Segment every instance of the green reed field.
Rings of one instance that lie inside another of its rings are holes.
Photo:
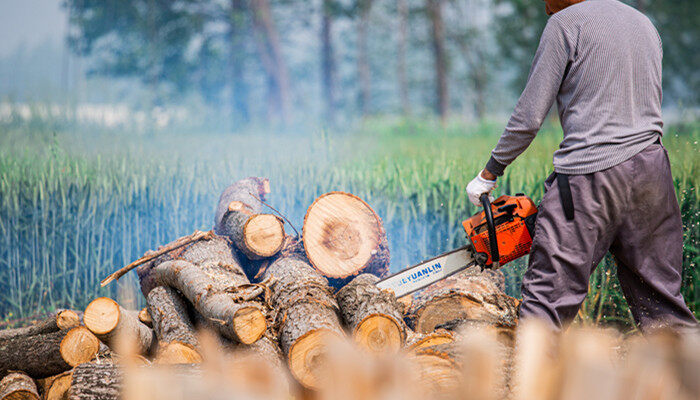
[[[483,166],[500,132],[501,124],[468,125],[456,123],[443,127],[427,121],[379,120],[368,120],[361,127],[337,134],[315,129],[303,134],[279,134],[263,129],[240,134],[158,133],[145,136],[122,131],[74,129],[38,123],[0,126],[0,318],[13,319],[61,307],[82,308],[97,295],[116,295],[119,288],[133,290],[137,284],[133,273],[117,285],[101,289],[98,282],[109,273],[135,259],[147,251],[197,229],[211,229],[218,194],[232,181],[252,175],[270,177],[272,189],[268,202],[285,214],[299,230],[307,206],[319,195],[330,190],[351,191],[368,201],[384,220],[389,235],[392,272],[466,242],[460,221],[475,212],[464,194],[464,187]],[[684,296],[696,314],[700,316],[700,194],[700,124],[669,126],[663,141],[669,151],[684,224]],[[538,202],[543,193],[542,182],[551,171],[551,156],[561,137],[561,129],[550,123],[500,181],[498,194],[524,192]],[[627,330],[634,328],[615,276],[615,261],[608,255],[590,280],[591,290],[579,315],[580,323],[612,324]],[[526,259],[505,266],[508,293],[519,298]]]

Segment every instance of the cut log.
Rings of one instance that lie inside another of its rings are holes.
[[[515,327],[517,323],[517,300],[501,292],[490,275],[479,274],[475,275],[459,274],[447,278],[416,293],[412,305],[412,309],[408,314],[416,333],[427,333],[431,332],[441,325],[454,320],[474,320],[486,322],[493,325],[507,327]]]
[[[212,323],[221,334],[230,339],[247,344],[257,341],[264,333],[267,326],[262,307],[258,302],[236,302],[231,294],[222,289],[221,284],[213,279],[199,267],[189,262],[181,260],[175,260],[160,264],[153,271],[155,280],[161,285],[168,286],[178,289],[193,305],[199,313]]]
[[[158,340],[158,353],[155,361],[162,363],[193,363],[201,361],[201,357],[196,349],[198,345],[195,328],[187,312],[187,305],[181,295],[173,288],[162,286],[158,286],[150,292],[147,298],[149,313],[152,317],[154,331]]]
[[[116,301],[106,297],[102,297],[94,300],[88,305],[84,312],[84,322],[86,327],[91,331],[101,340],[114,350],[120,340],[129,341],[136,353],[144,355],[151,353],[156,344],[155,337],[153,331],[139,320],[137,311],[130,310],[126,310],[119,305]]]
[[[328,340],[344,336],[338,316],[338,306],[325,278],[306,262],[297,258],[278,258],[265,272],[264,279],[271,282],[270,287],[271,294],[269,300],[275,312],[275,319],[281,348],[293,377],[305,387],[312,388],[318,386],[319,372],[323,366]]]
[[[38,400],[39,398],[37,387],[32,378],[20,372],[12,372],[0,380],[0,400]]]
[[[305,216],[303,228],[304,247],[308,258],[312,265],[324,275],[335,280],[333,286],[342,286],[354,276],[366,272],[382,277],[388,274],[389,252],[386,234],[381,219],[368,204],[356,196],[343,192],[331,192],[318,197],[308,209]]]
[[[373,352],[394,351],[399,350],[402,346],[406,337],[405,325],[401,311],[401,307],[392,292],[383,291],[376,286],[379,278],[371,274],[361,274],[336,293],[336,299],[340,308],[343,319],[356,341],[365,348]]]
[[[85,363],[78,366],[73,370],[71,386],[68,398],[72,400],[118,400],[123,387],[123,374],[120,368],[114,364]]]
[[[153,328],[153,321],[150,313],[149,312],[148,307],[144,307],[139,311],[138,316],[139,320],[146,325],[151,328]]]
[[[72,378],[72,371],[68,371],[61,374],[41,380],[41,384],[43,391],[42,399],[47,400],[68,400],[68,392],[71,386]]]
[[[430,346],[416,350],[410,358],[419,369],[419,383],[417,386],[424,390],[423,395],[433,398],[451,398],[457,394],[460,387],[461,369],[456,345],[453,343],[447,343],[443,344]]]
[[[411,350],[416,350],[433,346],[450,343],[454,342],[454,335],[449,331],[442,329],[438,329],[434,331],[426,334],[410,332],[410,333],[406,342],[406,349]]]
[[[252,177],[238,181],[226,188],[220,196],[215,217],[215,233],[229,237],[238,249],[251,260],[257,260],[275,255],[282,247],[285,237],[283,221],[274,215],[262,213],[264,209],[264,196],[270,192],[268,179]]]
[[[58,331],[59,330],[67,330],[80,325],[80,318],[79,314],[71,310],[60,310],[54,313],[53,313],[43,320],[26,327],[11,329],[7,329],[0,331],[0,341],[11,339],[16,337],[29,336],[49,333]]]
[[[99,340],[84,327],[77,327],[67,331],[58,331],[45,334],[22,337],[18,337],[0,342],[0,376],[4,376],[11,371],[22,371],[33,378],[38,379],[56,375],[68,370],[80,363],[90,361],[97,353],[99,349]]]

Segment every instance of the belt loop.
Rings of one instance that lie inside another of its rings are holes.
[[[570,186],[569,179],[569,175],[557,173],[557,182],[560,194],[560,197],[564,213],[567,220],[574,220],[574,210],[573,199]]]

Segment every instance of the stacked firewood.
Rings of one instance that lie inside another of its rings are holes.
[[[381,219],[366,202],[347,192],[331,192],[318,197],[307,210],[301,235],[286,235],[283,218],[265,211],[272,208],[264,201],[271,188],[267,178],[248,178],[234,183],[222,193],[216,210],[214,229],[175,240],[110,276],[105,283],[118,278],[136,266],[147,308],[129,311],[108,297],[94,299],[82,313],[64,310],[31,327],[0,332],[0,400],[26,393],[26,398],[116,399],[121,389],[120,364],[199,364],[205,356],[201,331],[212,332],[222,349],[256,354],[272,368],[291,376],[290,383],[306,390],[318,389],[330,342],[342,338],[351,338],[369,354],[405,353],[422,367],[422,378],[440,391],[451,384],[449,376],[458,374],[460,363],[455,339],[464,327],[485,325],[498,331],[505,347],[512,345],[518,302],[503,293],[503,276],[498,272],[465,271],[414,294],[397,300],[392,292],[378,289],[374,284],[389,273],[389,253],[386,234]]]

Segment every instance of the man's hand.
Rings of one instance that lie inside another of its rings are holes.
[[[496,176],[485,169],[479,174],[467,185],[466,190],[470,201],[479,208],[481,205],[479,198],[482,194],[486,193],[490,194],[492,190],[496,187]],[[494,199],[490,196],[489,196],[491,201]]]

